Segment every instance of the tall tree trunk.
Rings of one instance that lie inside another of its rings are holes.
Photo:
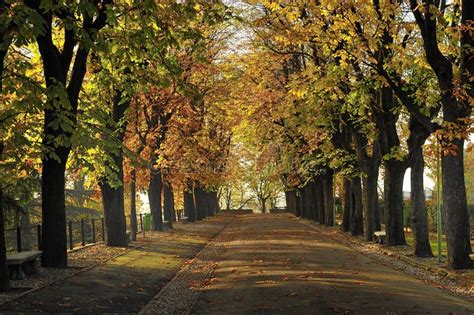
[[[351,199],[352,195],[351,186],[351,180],[346,178],[344,180],[344,193],[343,214],[342,229],[345,233],[346,232],[350,231],[351,221]]]
[[[193,193],[189,191],[185,191],[183,192],[183,196],[184,202],[183,200],[184,207],[184,211],[187,217],[187,221],[190,222],[195,222],[197,219],[197,213],[195,207]]]
[[[207,217],[207,203],[204,189],[199,186],[194,188],[194,199],[195,207],[197,214],[197,220],[201,220]]]
[[[5,235],[4,231],[5,227],[5,221],[3,205],[3,192],[1,184],[0,187],[0,292],[5,291],[9,289],[9,276],[7,263],[6,258],[6,250]],[[0,142],[0,161],[2,158],[2,153],[4,147],[2,142]]]
[[[387,223],[386,227],[387,243],[390,246],[406,245],[406,242],[403,227],[403,180],[406,169],[405,162],[394,160],[393,159],[385,161],[385,179],[384,206],[386,213],[386,217]]]
[[[130,215],[131,235],[131,239],[132,241],[136,241],[136,234],[138,229],[137,227],[137,223],[136,202],[136,172],[134,168],[131,172],[130,193]]]
[[[351,235],[356,236],[364,234],[363,223],[362,195],[361,184],[361,178],[357,176],[351,179],[351,223],[350,225]]]
[[[318,212],[319,224],[324,225],[326,222],[324,195],[324,190],[322,177],[318,177],[315,181],[315,195],[317,210]]]
[[[162,212],[161,198],[162,192],[162,179],[161,172],[159,169],[155,171],[152,170],[150,174],[150,179],[148,191],[148,195],[150,207],[152,218],[152,229],[155,231],[164,231]]]
[[[213,191],[211,191],[207,193],[208,208],[209,210],[209,216],[213,216],[217,213],[216,204],[217,192]]]
[[[214,191],[213,194],[213,198],[215,206],[214,205],[215,209],[215,214],[217,214],[219,213],[221,209],[220,210],[220,205],[219,201],[220,197],[221,194],[217,192],[219,191]]]
[[[418,146],[412,153],[411,162],[411,208],[414,224],[414,238],[415,256],[420,257],[433,257],[429,239],[428,219],[425,198],[423,179],[424,166],[423,151],[422,147]]]
[[[366,206],[366,241],[373,241],[374,232],[380,230],[380,215],[376,216],[379,212],[378,189],[378,185],[379,163],[368,165],[367,171],[367,175],[364,179],[363,192],[365,195],[367,205]]]
[[[116,134],[116,146],[109,152],[114,164],[109,166],[109,171],[115,175],[119,183],[119,186],[111,186],[109,178],[105,177],[101,180],[100,185],[102,191],[104,214],[106,233],[106,246],[119,246],[124,247],[128,246],[128,242],[126,234],[125,208],[124,203],[123,159],[123,140],[125,133],[126,124],[123,124],[123,119],[126,111],[129,107],[130,101],[125,99],[122,91],[116,91],[112,102],[111,121],[107,126],[108,130]]]
[[[448,267],[451,269],[458,269],[473,268],[474,264],[469,256],[472,251],[470,241],[470,234],[469,213],[467,207],[467,203],[464,176],[463,155],[464,140],[452,140],[453,144],[457,146],[458,150],[456,155],[450,154],[442,157],[442,177],[443,183],[442,188],[443,192],[443,206],[446,210],[446,234],[448,254]]]
[[[324,201],[324,207],[326,216],[325,220],[325,224],[328,226],[333,226],[334,224],[334,207],[333,184],[333,172],[332,170],[328,170],[326,174],[323,178]]]
[[[123,185],[117,187],[113,187],[105,180],[100,183],[102,198],[106,231],[105,235],[106,241],[105,240],[107,246],[113,246],[124,247],[128,246],[128,242],[126,234],[126,227],[124,211],[124,194]],[[115,157],[114,159],[118,166],[122,164],[122,157]]]
[[[306,186],[301,188],[300,187],[301,199],[301,217],[304,218],[308,218],[308,210],[307,205],[308,207],[308,202]]]
[[[42,253],[41,265],[44,267],[63,268],[67,267],[67,253],[66,224],[65,201],[65,172],[67,157],[69,152],[65,153],[65,148],[60,156],[60,162],[52,158],[43,158],[42,163],[43,166],[42,171],[42,240],[43,242],[42,247],[43,255]]]
[[[301,200],[300,202],[301,197],[299,193],[299,192],[298,188],[295,192],[294,196],[295,196],[294,200],[295,208],[295,216],[300,217],[301,215]]]
[[[307,188],[308,210],[309,216],[307,217],[311,220],[315,221],[316,219],[316,206],[314,194],[314,181],[310,181],[307,185],[306,190]]]
[[[173,229],[173,222],[176,222],[176,218],[174,206],[174,195],[173,190],[171,185],[168,181],[164,181],[163,186],[164,184],[164,202],[163,200],[164,208],[164,214],[165,220],[169,222],[169,227]]]
[[[164,185],[163,194],[163,206],[165,210],[165,220],[169,222],[169,226],[172,230],[173,226],[173,222],[176,222],[176,215],[174,211],[174,197],[173,188],[169,182],[167,181],[166,181],[162,184]]]

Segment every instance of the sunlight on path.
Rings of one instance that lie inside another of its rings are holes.
[[[468,303],[372,260],[342,245],[317,235],[316,231],[300,223],[292,216],[285,214],[275,214],[259,215],[254,214],[241,217],[223,232],[221,245],[225,248],[218,262],[218,267],[213,278],[209,280],[193,312],[202,314],[217,313],[314,313],[323,314],[334,313],[383,314],[390,312],[409,314],[450,314],[472,314],[474,307]]]

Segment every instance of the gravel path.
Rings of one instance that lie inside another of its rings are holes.
[[[301,223],[302,222],[289,214],[252,214],[237,217],[220,235],[215,246],[219,250],[215,260],[206,262],[217,264],[212,277],[202,282],[200,296],[192,312],[198,314],[240,314],[244,313],[275,314],[330,314],[334,313],[355,314],[474,314],[473,304],[460,299],[369,257],[334,240],[314,228]]]

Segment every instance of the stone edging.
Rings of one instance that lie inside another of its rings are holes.
[[[189,314],[196,303],[201,292],[199,289],[204,281],[212,276],[216,265],[208,263],[218,254],[219,250],[216,245],[218,238],[223,230],[236,220],[237,215],[232,218],[224,224],[224,225],[196,255],[193,259],[184,265],[176,274],[142,309],[139,313],[141,315],[164,314]]]

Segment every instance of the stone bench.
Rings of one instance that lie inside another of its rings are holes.
[[[384,231],[374,231],[375,241],[380,244],[385,244],[386,242],[386,232]]]
[[[26,251],[22,252],[7,256],[7,264],[9,268],[10,276],[12,280],[16,279],[21,280],[25,279],[25,274],[34,274],[38,272],[36,265],[36,259],[41,256],[42,252],[40,251]]]

